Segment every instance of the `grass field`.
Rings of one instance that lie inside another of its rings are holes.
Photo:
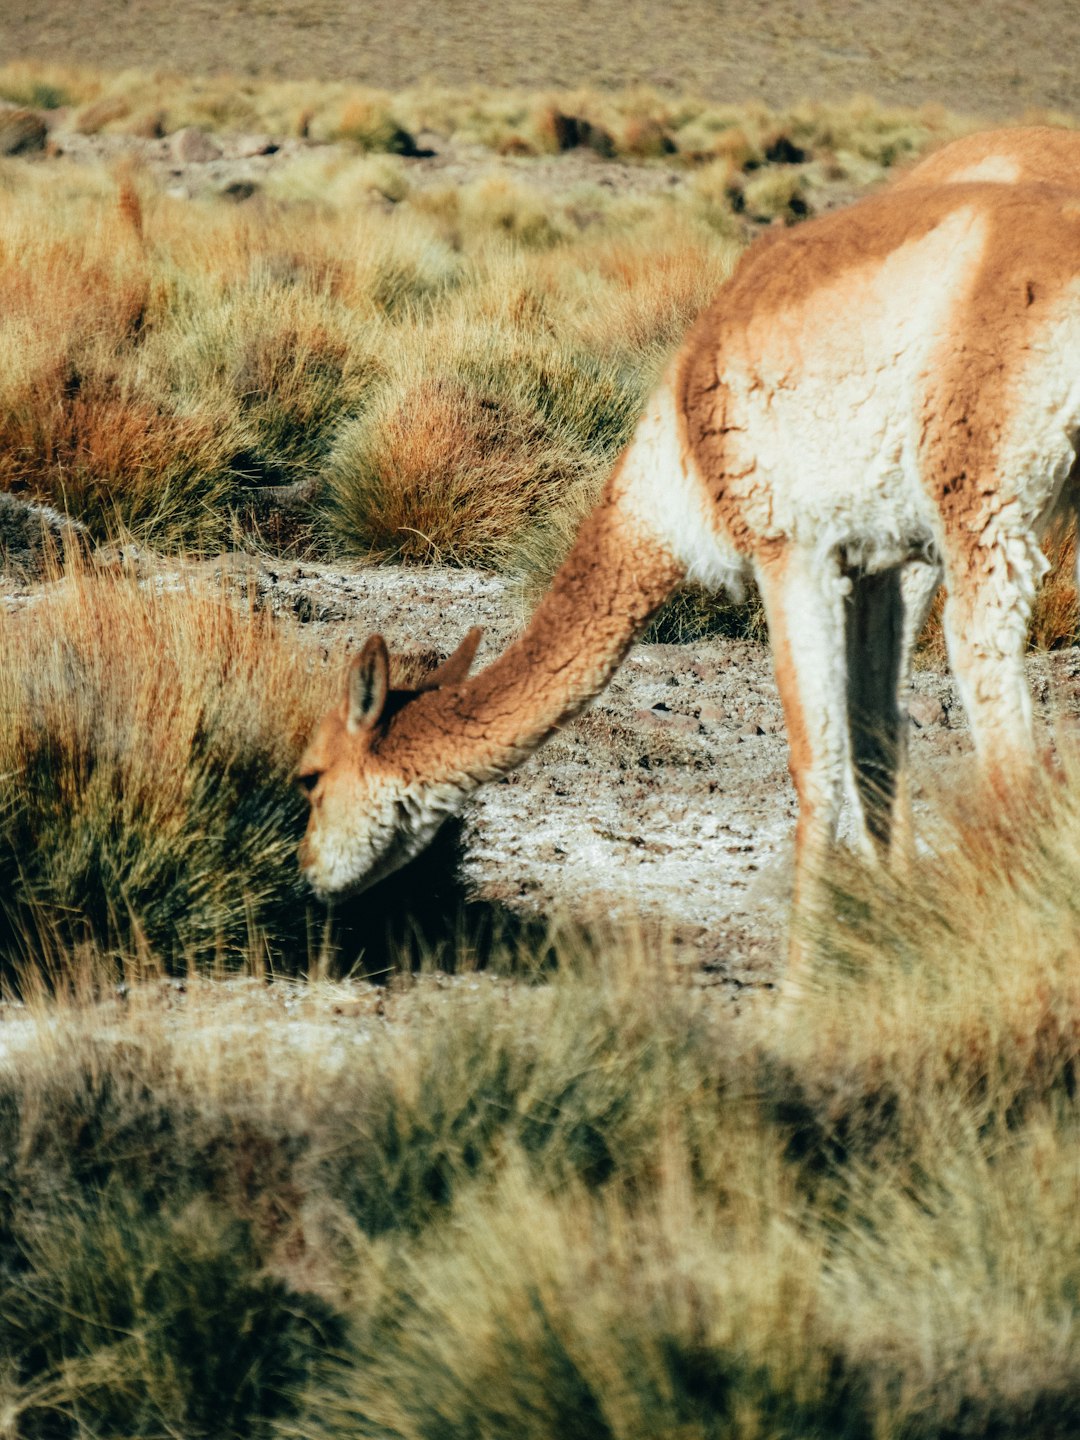
[[[55,1435],[690,1437],[1067,1437],[1079,1423],[1076,1230],[1080,1145],[1075,1084],[1080,1016],[1074,876],[1080,833],[1074,805],[1059,792],[1019,847],[960,814],[933,837],[939,848],[910,886],[884,896],[856,872],[837,878],[839,911],[807,995],[780,1021],[765,997],[739,1017],[676,974],[660,947],[626,936],[556,939],[557,971],[545,978],[512,952],[484,976],[400,981],[365,1009],[320,981],[290,994],[291,1019],[258,981],[239,1001],[194,978],[179,990],[132,961],[129,987],[88,1013],[111,969],[84,950],[62,1003],[38,1000],[13,1028],[0,1078],[1,1339],[4,1434]]]
[[[146,552],[212,555],[235,544],[277,553],[495,566],[536,589],[550,576],[672,347],[754,232],[864,187],[964,122],[942,111],[806,104],[780,111],[629,95],[383,94],[301,82],[264,87],[11,65],[0,72],[0,98],[70,108],[64,124],[107,139],[181,125],[301,130],[342,147],[305,151],[244,204],[172,197],[138,166],[81,167],[58,158],[0,160],[0,490],[66,511],[87,529],[80,545],[38,562],[51,584],[0,624],[0,1348],[0,1437],[49,1437],[582,1437],[772,1440],[1063,1440],[1080,1432],[1080,1251],[1078,783],[1069,770],[1015,816],[943,800],[912,877],[894,883],[838,861],[829,911],[809,927],[816,961],[800,1001],[779,1011],[765,992],[732,1006],[696,982],[653,931],[462,939],[439,975],[402,953],[379,989],[344,983],[325,917],[302,892],[293,855],[303,807],[290,782],[299,748],[339,682],[321,648],[256,606],[94,565],[93,542],[133,537]],[[399,137],[428,129],[519,158],[553,153],[575,115],[614,158],[678,173],[675,188],[554,193],[517,178],[420,185]],[[1071,643],[1076,623],[1069,543],[1054,540],[1056,567],[1036,620],[1037,643]],[[670,626],[715,623],[688,602]]]

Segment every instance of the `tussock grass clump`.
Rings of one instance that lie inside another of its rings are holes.
[[[680,236],[643,244],[616,238],[578,245],[576,268],[553,255],[537,269],[514,248],[483,251],[471,262],[469,280],[408,331],[398,332],[384,356],[388,377],[362,415],[340,427],[325,473],[333,526],[348,545],[362,553],[410,560],[493,566],[550,578],[573,537],[566,518],[584,513],[628,437],[666,355],[733,257],[730,249],[689,226]]]
[[[784,1225],[767,1205],[756,1219],[740,1207],[707,1201],[672,1161],[651,1202],[638,1206],[613,1194],[600,1202],[576,1185],[554,1197],[537,1190],[516,1167],[484,1198],[473,1194],[420,1252],[418,1269],[407,1275],[385,1274],[387,1318],[370,1333],[363,1364],[351,1374],[357,1433],[421,1436],[456,1433],[506,1435],[514,1424],[528,1437],[603,1436],[752,1434],[762,1424],[773,1434],[869,1435],[862,1378],[849,1372],[815,1286],[821,1280],[821,1256],[799,1236],[795,1219]],[[782,1200],[766,1179],[755,1184],[748,1165],[737,1172],[775,1205]]]
[[[952,1116],[979,1135],[1006,1130],[1072,1096],[1080,1050],[1080,981],[1076,965],[1080,920],[1071,882],[1080,836],[1075,757],[1066,756],[1063,783],[1051,777],[1013,806],[961,793],[922,839],[928,849],[907,881],[864,874],[854,860],[838,859],[832,874],[833,902],[814,932],[821,956],[799,1019],[786,1038],[787,1060],[808,1088],[797,1103],[820,1107],[836,1142],[846,1147],[899,1146],[904,1154],[924,1149],[927,1165]]]
[[[157,340],[148,362],[160,367],[179,402],[217,412],[232,424],[235,451],[228,457],[234,474],[248,484],[281,484],[315,475],[330,447],[337,422],[361,407],[367,390],[378,371],[372,331],[316,284],[290,283],[280,265],[259,256],[246,283],[229,285],[215,295],[176,289],[169,334]]]
[[[98,72],[65,65],[59,65],[42,62],[21,61],[8,63],[0,68],[0,98],[13,104],[49,110],[70,104],[79,104],[94,98],[106,82]]]
[[[446,372],[404,381],[382,395],[366,416],[340,434],[327,474],[338,533],[355,549],[372,557],[505,569],[516,557],[523,533],[561,492],[578,484],[586,467],[583,454],[569,443],[553,443],[538,413],[516,396],[478,394]]]
[[[343,1322],[314,1295],[297,1293],[281,1280],[264,1274],[249,1225],[206,1201],[147,1214],[118,1183],[99,1196],[76,1204],[64,1234],[43,1225],[26,1229],[24,1261],[31,1275],[47,1279],[41,1288],[16,1276],[4,1289],[0,1329],[6,1355],[27,1370],[49,1375],[47,1383],[6,1398],[17,1419],[20,1436],[55,1436],[60,1414],[86,1417],[95,1431],[119,1435],[177,1433],[248,1437],[280,1434],[279,1425],[306,1420],[305,1391],[314,1375],[335,1370],[328,1353],[342,1340]],[[66,1433],[85,1433],[77,1420]]]
[[[101,540],[121,526],[152,546],[204,551],[226,547],[251,488],[316,477],[338,421],[360,409],[376,369],[376,304],[365,294],[342,296],[350,281],[329,237],[313,243],[311,218],[253,227],[242,217],[219,212],[206,216],[142,192],[136,183],[82,182],[43,230],[42,211],[57,183],[30,179],[17,187],[0,229],[0,251],[4,255],[2,342],[12,359],[0,382],[0,486],[28,493],[76,516]]]
[[[302,808],[289,783],[295,759],[328,695],[328,684],[311,670],[310,659],[260,615],[183,592],[154,594],[124,579],[96,579],[75,574],[44,603],[7,620],[0,640],[3,699],[0,738],[0,909],[8,957],[92,938],[102,945],[149,946],[175,964],[234,953],[260,931],[303,944],[304,900],[294,858]]]

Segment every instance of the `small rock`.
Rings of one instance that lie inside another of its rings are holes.
[[[89,536],[84,525],[44,503],[25,500],[0,490],[0,574],[20,579],[37,579],[47,574],[52,563],[63,560],[66,545],[83,541]]]
[[[728,718],[728,712],[724,705],[713,702],[705,702],[698,709],[698,719],[704,723],[713,724],[723,724]]]
[[[699,720],[695,717],[672,712],[665,707],[654,707],[650,709],[641,709],[634,712],[634,720],[637,726],[645,730],[674,732],[688,734],[696,734],[699,729]]]
[[[514,134],[501,141],[497,148],[497,153],[503,156],[511,156],[532,157],[537,154],[536,148],[522,136]]]
[[[264,136],[244,136],[237,142],[235,152],[238,158],[244,159],[272,155],[278,152],[280,148],[278,143]]]
[[[917,728],[929,728],[947,723],[947,714],[941,702],[933,696],[914,695],[908,702],[907,711],[910,718]]]
[[[258,188],[256,184],[249,180],[235,180],[224,187],[221,193],[222,197],[235,203],[241,203],[249,199],[257,193]]]
[[[738,737],[740,740],[757,737],[766,733],[758,722],[754,720],[743,726],[738,732]]]
[[[223,153],[220,145],[209,135],[195,127],[187,127],[173,134],[171,145],[174,159],[180,164],[207,163],[219,159]]]

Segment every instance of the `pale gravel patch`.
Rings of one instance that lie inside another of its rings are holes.
[[[216,132],[212,140],[222,153],[213,160],[195,161],[178,159],[173,136],[151,139],[112,133],[81,134],[64,126],[64,115],[42,112],[53,128],[49,158],[114,173],[119,165],[132,164],[172,198],[190,200],[230,195],[241,202],[270,185],[287,189],[294,174],[303,192],[313,188],[312,163],[330,186],[334,175],[360,163],[356,190],[379,208],[394,207],[380,184],[377,165],[365,181],[362,163],[366,158],[401,175],[411,193],[496,183],[518,185],[574,206],[605,195],[644,197],[679,194],[688,188],[693,176],[685,165],[606,158],[583,146],[560,154],[528,156],[500,155],[487,147],[424,131],[416,138],[421,155],[365,155],[353,145],[291,137]]]

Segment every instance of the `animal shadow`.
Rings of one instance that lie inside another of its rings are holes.
[[[335,902],[327,915],[331,968],[338,973],[361,973],[372,979],[434,967],[450,973],[477,968],[544,969],[552,962],[549,924],[542,916],[528,917],[471,893],[462,875],[463,825],[457,819],[446,822],[430,845],[410,863],[362,894]]]

